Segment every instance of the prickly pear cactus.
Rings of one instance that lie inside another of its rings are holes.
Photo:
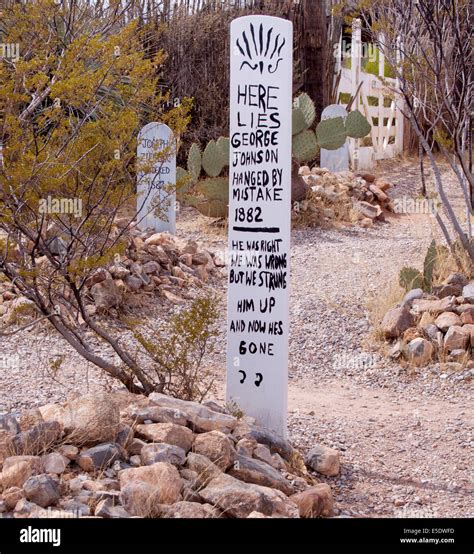
[[[217,141],[217,146],[219,150],[221,158],[221,160],[224,166],[225,167],[229,165],[230,149],[230,139],[227,137],[220,137]]]
[[[433,240],[430,245],[424,260],[424,269],[423,273],[424,283],[424,290],[430,292],[432,288],[433,282],[433,277],[434,271],[438,258],[438,252],[436,242],[437,241]]]
[[[193,183],[196,183],[199,178],[201,172],[202,164],[202,156],[200,148],[198,144],[193,143],[190,148],[188,155],[187,164],[187,168]]]
[[[349,137],[357,139],[363,138],[369,134],[371,130],[371,126],[367,120],[359,110],[352,110],[348,115],[345,123],[346,133]]]
[[[310,97],[307,93],[302,93],[295,99],[294,103],[294,107],[301,110],[303,116],[305,121],[305,125],[304,129],[309,129],[313,124],[315,120],[316,116],[316,111],[314,103]]]
[[[308,130],[293,136],[293,144],[292,148],[294,157],[301,163],[312,160],[317,157],[318,151],[318,145],[314,131]]]
[[[415,288],[423,288],[424,281],[423,276],[419,271],[414,268],[410,267],[403,267],[399,274],[399,282],[400,286],[406,290],[407,292]]]
[[[307,129],[306,122],[304,115],[301,109],[293,106],[292,113],[292,136],[296,135],[302,132]]]
[[[223,157],[219,148],[216,141],[212,140],[207,144],[202,157],[202,165],[204,170],[208,176],[213,178],[218,177],[224,168],[224,164]]]
[[[199,199],[193,205],[204,215],[215,218],[222,218],[227,217],[228,212],[229,192],[229,183],[228,178],[222,177],[212,178],[203,180],[198,184],[197,191],[205,198]]]
[[[328,150],[335,150],[341,147],[345,144],[347,136],[343,117],[336,117],[329,119],[321,120],[317,126],[316,131],[318,142],[321,148]]]

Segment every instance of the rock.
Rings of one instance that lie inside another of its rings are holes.
[[[18,421],[13,415],[9,414],[5,414],[0,416],[0,430],[3,430],[7,432],[12,436],[16,435],[17,433],[22,432]]]
[[[58,482],[46,474],[31,476],[24,484],[23,489],[28,500],[44,508],[45,508],[55,503],[61,497]]]
[[[471,281],[463,287],[462,295],[467,303],[474,303],[474,281]]]
[[[64,407],[59,404],[50,403],[40,407],[39,410],[42,416],[42,417],[45,422],[52,421],[56,421],[60,423],[62,430],[64,425],[64,417],[65,411]]]
[[[209,261],[210,255],[204,252],[199,252],[201,253],[197,253],[192,256],[192,261],[193,265],[207,265]]]
[[[130,514],[121,506],[114,506],[114,502],[109,498],[105,498],[98,503],[93,514],[98,517],[110,519],[123,518],[129,518]]]
[[[153,393],[148,397],[153,403],[159,406],[176,410],[185,415],[190,424],[191,428],[197,433],[201,433],[214,430],[219,430],[226,434],[232,432],[238,421],[232,416],[216,412],[196,402],[186,401],[178,399],[159,393]]]
[[[109,268],[109,270],[112,276],[116,279],[121,280],[125,279],[129,274],[130,276],[130,271],[123,265],[118,263],[113,265]]]
[[[32,517],[40,511],[41,507],[29,501],[22,497],[18,502],[14,509],[14,518],[27,518]]]
[[[190,452],[187,457],[186,463],[187,469],[194,471],[197,475],[198,483],[200,487],[204,487],[213,479],[221,475],[222,472],[217,465],[216,465],[203,455]]]
[[[300,517],[305,518],[316,518],[322,515],[325,516],[332,516],[333,504],[331,489],[328,484],[319,484],[299,493],[293,495],[289,498],[298,506]]]
[[[149,261],[144,264],[142,268],[144,273],[146,274],[150,274],[159,273],[161,269],[161,267],[159,263],[155,261]]]
[[[433,294],[437,296],[437,297],[441,299],[450,296],[454,296],[459,297],[462,293],[462,285],[448,284],[449,285],[444,285],[433,287]]]
[[[142,424],[137,426],[136,430],[137,434],[152,442],[166,443],[180,447],[186,452],[190,450],[193,443],[194,436],[192,431],[185,427],[171,423],[155,423],[146,425]]]
[[[182,485],[182,481],[178,471],[173,465],[167,463],[159,462],[149,466],[128,469],[121,471],[119,475],[121,489],[120,500],[125,509],[132,515],[143,517],[153,517],[159,514],[160,510],[160,504],[173,504],[180,500],[180,494]]]
[[[25,497],[23,489],[19,487],[11,487],[3,492],[2,495],[6,507],[8,511],[13,511],[18,502]]]
[[[0,473],[0,486],[5,489],[13,487],[22,487],[27,479],[32,476],[38,474],[42,471],[41,460],[38,456],[28,456],[13,456],[5,459],[2,473]]]
[[[152,443],[143,447],[140,453],[140,458],[143,465],[151,465],[157,462],[166,462],[171,464],[180,466],[185,464],[186,458],[186,451],[175,445],[160,443]]]
[[[402,303],[402,307],[406,307],[410,308],[412,304],[413,301],[417,299],[422,298],[424,292],[422,289],[418,288],[417,289],[413,289],[406,293],[406,294],[403,299]]]
[[[301,176],[307,176],[311,175],[311,171],[309,167],[310,166],[301,166],[298,171],[298,174]]]
[[[449,275],[447,279],[442,283],[445,285],[458,285],[462,287],[466,286],[469,282],[468,280],[463,274],[459,273],[454,273]]]
[[[373,183],[375,181],[376,177],[376,176],[370,173],[361,173],[357,175],[359,176],[367,182],[369,183]]]
[[[387,311],[383,319],[381,326],[382,331],[384,334],[385,338],[398,338],[406,330],[414,325],[414,320],[412,315],[405,306],[398,308],[393,308]]]
[[[17,417],[21,432],[22,431],[27,431],[36,426],[44,422],[43,418],[39,409],[35,408],[24,411]]]
[[[380,206],[375,206],[367,202],[363,201],[357,201],[354,206],[355,211],[365,218],[368,218],[372,220],[376,218],[380,215],[381,211]]]
[[[373,227],[374,224],[372,219],[368,218],[363,218],[360,222],[360,226],[365,229]]]
[[[237,442],[235,449],[237,453],[248,457],[252,457],[255,447],[259,446],[256,440],[251,438],[243,438]]]
[[[169,240],[167,233],[163,233],[159,232],[161,233],[156,233],[152,235],[145,240],[145,245],[154,246],[162,245],[165,241]]]
[[[427,365],[431,360],[433,356],[434,350],[432,343],[427,340],[423,338],[415,338],[409,342],[406,348],[406,353],[408,361],[415,367],[422,367]]]
[[[82,446],[113,441],[118,433],[120,421],[120,413],[111,395],[104,393],[97,393],[84,395],[67,403],[64,416],[64,429],[67,436],[67,441],[72,444]]]
[[[198,519],[216,518],[220,515],[218,510],[209,504],[200,504],[195,502],[181,501],[169,506],[163,506],[161,517],[165,519],[175,518]]]
[[[391,359],[395,359],[395,360],[400,358],[404,352],[404,343],[402,339],[398,339],[390,349],[388,353],[388,355]]]
[[[385,179],[383,178],[377,178],[375,181],[376,186],[381,190],[385,192],[391,188],[392,188],[392,184]]]
[[[147,444],[146,442],[142,440],[137,438],[133,438],[129,445],[127,446],[127,450],[128,454],[132,456],[135,455],[140,455],[142,448]]]
[[[451,351],[449,355],[449,359],[454,362],[459,362],[461,365],[468,360],[469,356],[468,352],[466,350],[460,349],[456,349]]]
[[[127,288],[132,291],[135,292],[139,291],[143,284],[144,284],[142,279],[133,275],[128,275],[123,281]]]
[[[142,464],[141,459],[139,455],[131,455],[129,459],[129,463],[131,467],[140,467]]]
[[[470,309],[464,310],[461,314],[461,323],[464,324],[474,324],[474,306],[472,306],[468,308]]]
[[[197,435],[194,441],[193,450],[198,454],[200,454],[206,457],[224,471],[232,464],[235,454],[234,446],[228,437],[220,431],[215,430]]]
[[[38,455],[43,453],[52,447],[57,442],[61,435],[61,425],[56,421],[50,421],[41,423],[30,429],[17,434],[12,440],[13,447],[17,455]]]
[[[107,270],[103,268],[99,268],[86,278],[85,282],[85,286],[90,289],[96,284],[98,284],[110,278],[110,274]]]
[[[43,471],[46,473],[50,473],[59,475],[64,472],[70,460],[59,453],[53,452],[42,457],[42,461]]]
[[[331,448],[321,445],[317,445],[309,451],[306,457],[306,465],[317,472],[327,476],[333,476],[338,475],[340,468],[339,452]]]
[[[119,429],[114,442],[123,448],[126,449],[134,438],[134,430],[130,426],[120,422]]]
[[[148,420],[157,423],[171,423],[186,426],[187,422],[186,414],[177,409],[169,408],[152,405],[144,408],[136,409],[132,409],[131,414],[132,418],[138,423],[142,423]]]
[[[442,335],[437,326],[433,324],[428,324],[424,329],[427,335],[431,341],[438,343],[438,337],[441,335],[442,338]]]
[[[108,279],[96,284],[92,286],[91,293],[96,307],[102,309],[111,309],[109,308],[120,306],[121,302],[121,295],[113,279]]]
[[[59,453],[70,460],[75,460],[79,452],[79,450],[76,446],[68,444],[63,444],[65,445],[62,445],[57,449]]]
[[[257,444],[253,451],[253,457],[256,459],[266,463],[277,469],[275,460],[272,455],[268,446],[261,444]],[[248,457],[252,457],[252,453],[251,455]],[[247,454],[242,454],[245,455]]]
[[[429,312],[433,314],[438,314],[442,312],[453,311],[456,305],[455,297],[446,297],[440,300],[420,299],[415,299],[413,302],[413,309],[418,313]]]
[[[458,315],[453,312],[444,312],[435,319],[434,324],[444,333],[452,326],[461,324],[461,319]]]
[[[76,461],[83,470],[88,472],[101,471],[112,465],[114,461],[120,459],[120,452],[118,447],[113,443],[104,443],[83,451],[78,456]]]
[[[277,515],[289,517],[298,517],[299,513],[295,504],[289,501],[287,497],[281,492],[270,488],[252,484],[244,483],[227,474],[223,474],[211,480],[207,486],[199,493],[201,497],[204,501],[217,507],[229,517],[240,518],[245,518],[251,513],[255,511],[260,512],[266,515]]]
[[[277,453],[283,456],[286,460],[290,459],[294,452],[294,451],[289,442],[269,430],[249,422],[247,418],[244,417],[239,420],[233,433],[234,439],[239,440],[245,438],[255,439],[258,443],[267,445],[272,453]]]
[[[423,331],[420,329],[416,327],[411,327],[404,332],[402,336],[403,340],[406,343],[410,342],[415,339],[418,338],[424,338]]]
[[[237,455],[234,463],[228,473],[238,479],[247,483],[252,483],[280,490],[287,495],[293,494],[295,491],[288,481],[276,470],[270,465],[264,462],[251,458],[239,455]]]
[[[174,304],[178,304],[177,305],[186,303],[185,299],[182,298],[170,291],[165,289],[161,289],[161,293],[166,299]]]
[[[377,199],[378,202],[382,204],[387,203],[389,200],[389,196],[376,185],[371,185],[370,184],[369,189],[374,195]]]
[[[9,432],[4,429],[0,429],[0,469],[5,459],[15,454],[14,452],[12,440],[12,436]]]
[[[465,324],[462,328],[464,331],[465,332],[469,334],[470,338],[470,345],[474,350],[474,324]]]
[[[444,341],[444,347],[448,352],[457,349],[461,349],[466,350],[469,344],[470,340],[470,334],[469,329],[459,326],[455,325],[450,327],[445,336]]]

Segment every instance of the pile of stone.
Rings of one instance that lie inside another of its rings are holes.
[[[141,517],[174,518],[259,518],[270,517],[307,518],[332,515],[333,503],[330,486],[316,481],[316,472],[334,477],[339,471],[339,452],[319,445],[308,452],[306,459],[286,441],[257,426],[252,418],[244,416],[238,419],[213,402],[202,404],[176,399],[156,392],[146,397],[119,392],[109,394],[101,393],[73,398],[63,404],[51,404],[17,414],[11,413],[0,416],[0,517],[89,517],[112,518]]]
[[[381,326],[384,337],[393,342],[389,355],[395,359],[405,359],[414,367],[426,366],[435,360],[450,364],[450,368],[454,370],[474,369],[474,281],[470,281],[462,274],[454,273],[445,280],[442,285],[434,287],[432,293],[428,294],[419,289],[414,289],[408,292],[401,303],[387,312],[384,317]]]
[[[137,303],[137,295],[150,294],[159,294],[164,300],[177,304],[181,304],[191,297],[190,288],[200,288],[211,279],[219,276],[224,263],[218,256],[202,248],[194,241],[181,239],[167,233],[143,233],[133,229],[128,239],[128,246],[124,255],[119,257],[109,266],[95,270],[85,282],[90,303],[88,309],[90,316],[97,310],[107,310],[126,305],[133,305]],[[20,296],[13,284],[6,282],[0,282],[0,312],[1,322],[8,325],[14,323],[18,313],[35,312],[32,302]]]
[[[321,215],[327,220],[346,220],[352,222],[358,222],[361,227],[366,228],[372,227],[376,221],[385,221],[384,211],[395,211],[387,191],[393,186],[384,179],[369,173],[355,173],[348,171],[333,173],[324,168],[303,166],[298,171],[310,189],[307,199],[298,204],[297,210],[304,212],[308,211]]]

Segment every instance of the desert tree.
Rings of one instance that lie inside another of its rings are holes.
[[[474,257],[471,222],[474,206],[474,178],[469,164],[470,152],[471,119],[474,108],[474,61],[472,44],[473,12],[470,0],[365,0],[358,6],[373,39],[395,72],[397,85],[395,93],[402,95],[403,103],[400,107],[411,124],[430,163],[434,176],[437,194],[442,204],[442,213],[437,213],[436,217],[447,242],[454,251],[459,245],[473,263]],[[438,150],[449,166],[463,200],[464,214],[456,213],[452,198],[445,185],[437,154]]]
[[[123,3],[104,2],[99,11],[91,2],[38,0],[34,2],[12,2],[2,8],[0,42],[19,46],[19,56],[9,56],[9,52],[0,53],[0,142],[2,149],[0,172],[0,275],[11,282],[20,295],[26,298],[46,321],[83,357],[123,383],[129,390],[148,393],[154,390],[166,390],[167,380],[157,362],[157,354],[145,364],[147,350],[142,348],[142,357],[138,354],[139,340],[134,347],[125,347],[121,331],[93,312],[88,298],[90,281],[100,268],[123,255],[134,241],[129,232],[141,206],[136,197],[136,177],[160,161],[160,152],[140,166],[135,157],[138,130],[146,123],[157,120],[167,123],[178,138],[189,122],[190,101],[186,98],[179,106],[168,109],[167,98],[160,94],[158,85],[164,56],[162,51],[144,54],[140,25],[135,21],[123,21]],[[47,199],[61,200],[68,209],[56,210],[41,209]],[[196,307],[198,313],[205,312],[209,305],[203,302]],[[103,344],[107,354],[97,354],[97,343]],[[196,339],[210,337],[205,329]],[[1,335],[14,331],[0,329]]]

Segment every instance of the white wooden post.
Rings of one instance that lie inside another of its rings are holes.
[[[287,433],[288,340],[289,322],[289,286],[291,187],[293,31],[291,21],[267,16],[246,16],[234,20],[231,25],[230,131],[231,143],[229,225],[229,244],[230,258],[228,300],[227,399],[260,424],[282,437]]]
[[[362,42],[361,33],[361,19],[355,18],[352,23],[351,65],[351,80],[352,89],[351,93],[354,98],[353,105],[352,103],[353,109],[360,110],[360,92],[356,92],[360,84],[361,74]],[[359,166],[359,151],[360,139],[350,139],[352,155],[352,161],[353,169],[357,170]]]

